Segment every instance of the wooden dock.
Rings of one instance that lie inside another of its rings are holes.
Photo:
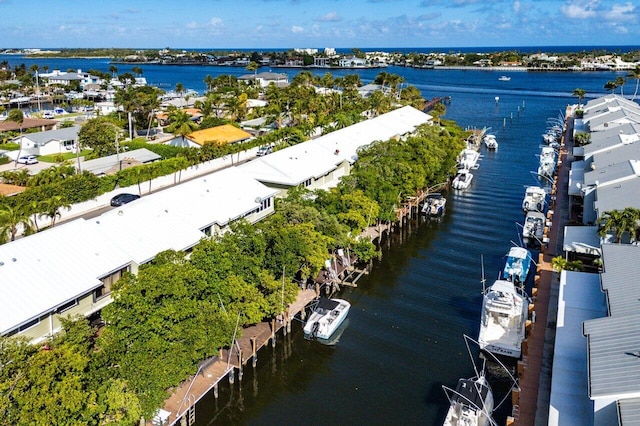
[[[557,170],[551,192],[551,200],[546,220],[551,222],[551,227],[545,227],[544,239],[548,245],[542,247],[537,262],[537,268],[532,292],[533,304],[529,309],[533,320],[529,322],[527,339],[523,343],[523,353],[522,360],[518,362],[519,389],[512,392],[513,415],[507,419],[507,426],[528,426],[548,424],[553,348],[558,298],[559,274],[552,269],[552,258],[562,253],[563,231],[569,219],[568,174],[570,166],[567,160],[571,147],[572,119],[568,118],[568,122],[562,140],[562,147],[558,159]],[[566,115],[570,118],[570,110]]]
[[[229,348],[220,351],[219,355],[208,359],[202,362],[196,374],[174,389],[170,397],[164,402],[165,425],[173,425],[179,422],[184,425],[192,425],[195,419],[195,404],[212,390],[217,398],[219,383],[226,378],[233,384],[237,375],[241,381],[244,366],[251,360],[254,366],[257,361],[258,351],[270,343],[275,346],[277,333],[281,330],[285,334],[291,331],[291,321],[295,315],[301,312],[316,296],[316,291],[312,289],[300,290],[297,298],[280,317],[269,322],[263,322],[243,329],[241,337],[237,338]],[[148,425],[155,424],[149,420]]]

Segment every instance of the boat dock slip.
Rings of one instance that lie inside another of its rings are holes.
[[[553,257],[562,251],[562,233],[569,217],[568,176],[570,165],[567,158],[573,143],[567,135],[572,135],[573,121],[571,111],[567,109],[567,128],[563,137],[563,142],[567,142],[568,146],[562,146],[558,158],[557,173],[552,187],[550,209],[551,226],[545,229],[545,239],[548,239],[547,248],[543,246],[537,262],[537,269],[532,292],[535,306],[532,311],[534,315],[527,339],[523,345],[523,358],[518,363],[518,370],[520,391],[513,391],[512,397],[513,407],[512,417],[507,419],[507,425],[527,426],[548,423],[551,382],[551,373],[555,332],[555,320],[558,300],[559,274],[554,272],[551,263]]]
[[[215,398],[218,394],[218,383],[227,376],[232,383],[235,379],[235,370],[238,369],[238,379],[242,379],[242,370],[248,361],[252,360],[254,366],[257,361],[257,352],[271,341],[275,346],[275,335],[282,328],[284,333],[290,332],[291,319],[305,308],[317,295],[313,289],[300,290],[297,299],[290,305],[283,319],[264,322],[242,329],[242,337],[238,337],[230,349],[221,350],[219,355],[208,359],[202,362],[196,375],[187,380],[177,387],[169,398],[165,401],[163,415],[164,425],[175,425],[181,420],[186,425],[191,425],[195,416],[195,403],[213,389]],[[150,421],[146,424],[156,424]]]

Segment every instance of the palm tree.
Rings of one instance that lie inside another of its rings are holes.
[[[136,74],[138,77],[142,76],[143,73],[142,68],[138,67],[139,66],[136,66],[132,67],[132,72]]]
[[[210,75],[206,75],[204,79],[204,83],[206,84],[208,93],[209,92],[211,92],[214,82],[214,78]]]
[[[626,76],[629,78],[633,78],[636,82],[636,84],[634,94],[631,100],[635,100],[636,94],[637,96],[640,80],[640,65],[636,65],[636,68],[630,71],[630,73]]]
[[[23,207],[13,207],[6,205],[0,212],[0,241],[6,241],[6,237],[10,236],[10,241],[14,241],[20,227],[22,227],[25,232],[29,231],[32,227],[32,221],[29,212]]]
[[[584,99],[586,92],[585,90],[580,88],[577,88],[573,90],[572,94],[577,97],[579,101],[578,106],[578,108],[581,108],[582,104],[582,100]]]
[[[259,64],[253,61],[252,61],[246,66],[246,70],[249,71],[253,71],[254,73],[254,84],[258,83],[257,82],[257,71],[259,67]]]
[[[610,80],[605,83],[604,88],[606,90],[610,90],[612,94],[613,92],[614,94],[616,87],[617,89],[617,84],[615,80]]]
[[[621,93],[620,91],[621,96],[624,96],[623,92],[623,88],[626,82],[626,81],[625,77],[621,76],[618,76],[615,81],[618,88],[619,86],[621,90]]]
[[[182,144],[184,145],[185,136],[193,132],[197,127],[196,123],[193,122],[190,115],[183,110],[177,109],[170,113],[168,118],[170,123],[166,130],[172,133],[176,136],[180,136],[182,140]]]
[[[17,123],[19,126],[20,131],[20,135],[22,135],[22,126],[24,119],[24,113],[19,109],[13,109],[8,112],[7,121],[11,121]],[[14,168],[17,168],[17,163],[18,165],[17,159],[21,156],[22,138],[20,141],[18,155],[15,163]]]
[[[68,202],[61,196],[56,195],[47,200],[43,201],[42,207],[44,211],[40,216],[49,217],[51,222],[50,227],[54,227],[57,218],[61,217],[61,209],[64,208],[69,209],[72,205]]]
[[[115,65],[111,65],[109,68],[110,73],[111,72],[113,77],[115,77],[117,75],[118,69]]]
[[[627,232],[634,236],[638,228],[638,222],[640,215],[637,209],[628,208],[623,211],[617,210],[609,211],[605,212],[601,217],[597,219],[596,223],[601,226],[597,234],[604,238],[611,231],[615,232],[616,238],[616,243],[620,243],[621,240],[624,233]]]

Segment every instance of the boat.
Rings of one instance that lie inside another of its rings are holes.
[[[484,136],[483,141],[487,149],[497,149],[498,147],[498,143],[494,134],[488,134]]]
[[[524,223],[522,232],[523,236],[523,241],[526,243],[537,241],[539,243],[542,241],[545,223],[545,217],[543,213],[535,210],[532,210],[527,212]]]
[[[450,405],[442,426],[488,426],[494,424],[492,417],[494,406],[494,402],[493,393],[483,370],[479,375],[468,379],[460,378],[455,390],[443,387],[448,396]]]
[[[458,169],[458,173],[452,182],[452,186],[454,189],[461,190],[468,188],[473,178],[473,174],[467,169]]]
[[[517,284],[525,282],[529,272],[532,259],[530,251],[523,247],[511,247],[507,255],[507,259],[503,271],[502,278],[506,280],[511,281]]]
[[[444,214],[446,203],[446,198],[440,193],[435,193],[427,195],[422,210],[422,214],[432,217],[440,217]]]
[[[522,341],[524,340],[529,301],[522,289],[517,288],[513,282],[505,280],[497,280],[483,294],[482,314],[478,342],[481,349],[492,353],[520,359]]]
[[[499,81],[510,81],[511,79],[511,77],[503,75],[498,78]]]
[[[350,303],[342,299],[337,299],[319,298],[305,325],[304,330],[305,337],[312,339],[321,339],[330,340],[332,336],[340,326],[347,316],[350,308]]]
[[[467,148],[460,153],[458,157],[458,168],[470,170],[476,167],[479,156],[479,152],[474,149]]]
[[[544,188],[537,186],[527,186],[525,190],[525,195],[522,204],[522,209],[526,212],[532,210],[543,211],[545,204],[546,192]]]
[[[555,172],[555,166],[556,166],[554,158],[541,158],[540,163],[538,169],[538,175],[548,178],[552,177]]]

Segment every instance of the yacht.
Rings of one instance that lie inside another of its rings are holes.
[[[511,77],[503,75],[498,78],[499,81],[510,81],[511,79]]]
[[[537,186],[527,186],[525,190],[525,195],[522,204],[522,209],[526,212],[532,210],[543,211],[545,204],[546,192],[544,188]]]
[[[497,280],[484,292],[483,299],[481,321],[478,342],[481,349],[492,353],[520,359],[521,353],[521,344],[525,337],[525,329],[529,302],[523,290],[516,288],[513,282],[505,280]]]
[[[455,390],[443,387],[449,399],[450,405],[442,426],[488,426],[493,424],[492,416],[494,405],[494,400],[492,390],[483,372],[478,376],[467,379],[460,378]]]

